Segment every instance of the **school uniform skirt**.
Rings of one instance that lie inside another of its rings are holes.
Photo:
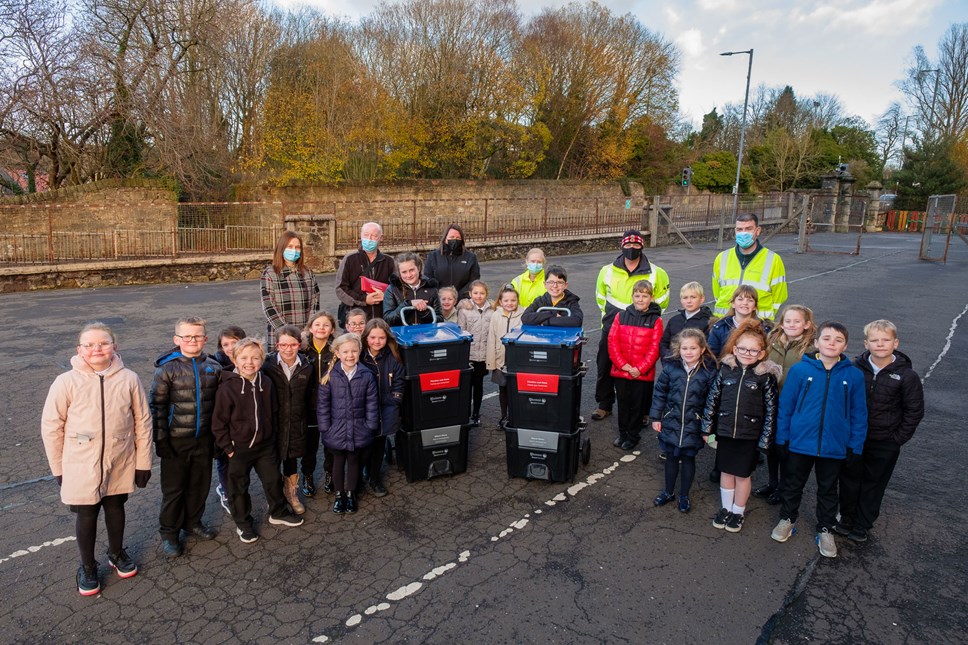
[[[757,464],[757,439],[737,439],[717,436],[717,449],[716,460],[717,468],[723,473],[743,478],[750,477]]]

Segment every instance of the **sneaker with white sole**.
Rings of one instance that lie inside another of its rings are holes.
[[[270,524],[279,525],[283,525],[291,527],[296,527],[301,526],[304,522],[303,518],[297,516],[287,511],[278,515],[270,514],[268,520]]]
[[[785,542],[792,536],[796,534],[796,528],[794,523],[787,519],[781,519],[774,528],[771,534],[772,539],[778,542]]]
[[[727,532],[736,533],[741,531],[743,523],[745,517],[744,514],[735,513],[731,513],[724,527]]]
[[[823,557],[833,558],[837,557],[837,548],[833,533],[831,533],[825,526],[821,531],[817,533],[816,540],[820,553]]]
[[[732,514],[730,511],[725,508],[721,508],[713,520],[712,524],[715,528],[720,529],[724,529]]]
[[[231,515],[231,510],[229,506],[229,498],[224,488],[220,484],[217,485],[216,492],[219,498],[220,504],[227,514]]]
[[[117,554],[108,554],[108,560],[109,564],[116,572],[119,578],[129,578],[134,576],[138,573],[138,569],[123,547]]]
[[[257,541],[259,537],[252,529],[248,529],[236,528],[236,532],[243,543],[253,543]]]

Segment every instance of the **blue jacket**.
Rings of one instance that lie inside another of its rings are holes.
[[[401,362],[396,359],[389,347],[384,347],[375,358],[368,351],[364,350],[360,361],[362,365],[370,370],[377,378],[380,406],[380,436],[387,436],[396,432],[400,427],[400,408],[403,400],[405,380],[405,369]]]
[[[662,422],[660,438],[665,446],[699,450],[704,446],[701,430],[703,412],[710,383],[717,374],[716,364],[710,359],[697,365],[691,372],[687,372],[682,360],[674,359],[666,362],[655,384],[650,415],[651,421]]]
[[[352,380],[348,379],[342,368],[341,363],[337,360],[330,372],[328,382],[319,385],[317,412],[320,435],[324,446],[329,449],[355,451],[370,445],[379,432],[379,397],[376,378],[370,370],[359,364]]]
[[[734,317],[730,316],[717,320],[712,326],[707,336],[710,349],[716,358],[721,361],[721,352],[731,334],[736,328],[736,323]],[[770,326],[768,322],[762,321],[763,330],[768,333],[770,330]]]
[[[790,452],[832,459],[845,459],[849,450],[856,454],[862,453],[867,430],[867,410],[864,375],[844,355],[828,372],[816,354],[807,355],[790,369],[780,397],[776,443],[780,445],[788,444]]]

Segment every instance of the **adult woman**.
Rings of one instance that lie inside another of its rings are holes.
[[[458,290],[458,297],[460,301],[469,297],[469,284],[480,278],[480,268],[476,255],[464,248],[464,235],[460,226],[456,224],[451,224],[444,233],[440,248],[431,252],[426,261],[425,272],[428,277],[434,279],[440,287],[453,286]]]
[[[404,314],[409,316],[406,320],[409,324],[422,323],[429,323],[433,321],[432,309],[439,320],[442,316],[437,290],[438,281],[422,274],[423,264],[418,255],[412,252],[400,253],[396,258],[397,271],[390,279],[390,285],[385,293],[383,317],[392,327],[404,324]],[[404,307],[413,307],[417,312],[403,312]]]
[[[546,263],[545,253],[539,248],[532,248],[528,253],[525,260],[525,271],[512,280],[511,284],[519,295],[519,306],[525,310],[535,299],[546,293],[544,267]]]
[[[288,324],[301,328],[306,325],[310,316],[319,309],[319,289],[312,271],[305,267],[302,240],[294,231],[285,231],[279,238],[274,251],[272,264],[263,271],[261,279],[261,294],[262,306],[267,319],[267,351],[274,351],[276,330]]]

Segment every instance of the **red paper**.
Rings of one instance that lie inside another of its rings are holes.
[[[388,287],[388,284],[373,280],[361,275],[361,288],[363,292],[370,293],[375,292],[379,290],[385,292]]]

